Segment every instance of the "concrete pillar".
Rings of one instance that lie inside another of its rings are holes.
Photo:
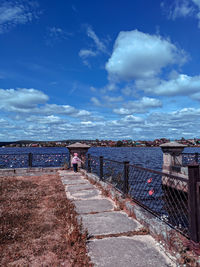
[[[163,166],[162,170],[167,173],[171,174],[174,172],[181,172],[182,162],[182,155],[181,155],[183,151],[186,146],[178,143],[176,142],[168,142],[170,143],[166,143],[159,146],[161,147],[163,154]]]
[[[163,152],[163,163],[162,172],[168,174],[180,177],[184,177],[184,178],[188,179],[188,168],[183,166],[182,165],[182,155],[183,149],[187,146],[178,143],[176,142],[169,142],[171,143],[167,143],[160,145],[160,146]],[[162,185],[168,187],[167,191],[170,187],[180,191],[187,192],[187,187],[185,183],[185,182],[180,183],[179,180],[162,175]],[[172,191],[175,192],[175,191],[176,190]]]
[[[77,153],[79,158],[83,161],[84,164],[86,159],[86,154],[88,150],[91,147],[85,144],[79,143],[78,142],[73,144],[72,144],[66,147],[69,149],[70,156],[69,159],[69,167],[71,166],[71,162],[75,152],[76,153]],[[81,163],[79,164],[78,165],[82,167],[82,164]]]

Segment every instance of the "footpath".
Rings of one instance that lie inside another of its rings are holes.
[[[63,170],[58,172],[65,187],[67,198],[72,200],[75,206],[84,230],[88,230],[88,253],[94,266],[103,267],[149,267],[154,266],[165,267],[178,266],[161,249],[158,242],[155,241],[149,234],[145,233],[143,226],[124,212],[119,210],[111,199],[105,197],[97,187],[89,182],[82,174]]]

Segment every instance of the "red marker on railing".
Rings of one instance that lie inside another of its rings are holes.
[[[147,183],[151,183],[152,182],[152,178],[149,178],[147,181]]]
[[[154,194],[154,189],[150,189],[152,190],[149,190],[149,194],[150,196]]]

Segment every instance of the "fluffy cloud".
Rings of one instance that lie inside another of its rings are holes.
[[[192,77],[184,74],[181,74],[176,77],[175,78],[168,81],[162,80],[155,86],[151,87],[146,84],[146,88],[142,87],[146,92],[153,93],[159,95],[173,96],[176,95],[187,95],[194,96],[192,97],[198,99],[198,94],[195,94],[199,92],[200,92],[200,76],[196,76]],[[138,84],[139,87],[142,84]]]
[[[126,106],[118,109],[114,109],[113,112],[117,114],[124,115],[129,115],[135,113],[144,113],[148,111],[153,108],[163,107],[162,106],[162,102],[158,99],[146,97],[144,97],[140,100],[136,101],[130,101],[127,103],[123,105]]]
[[[0,110],[10,112],[14,112],[18,114],[29,114],[44,115],[49,116],[54,114],[61,115],[65,115],[78,118],[89,117],[91,112],[84,110],[79,110],[69,105],[63,105],[51,104],[45,103],[48,101],[49,97],[41,91],[34,89],[18,88],[20,89],[0,89]]]
[[[141,32],[137,30],[132,30],[134,31],[120,32],[115,42],[113,52],[106,65],[106,69],[108,72],[110,77],[117,79],[128,80],[146,78],[150,78],[158,75],[163,68],[171,64],[181,64],[185,62],[186,58],[185,52],[180,50],[173,44],[168,40],[161,37],[157,35],[151,35]]]
[[[2,127],[1,135],[0,136],[1,140],[8,140],[8,135],[11,140],[27,139],[28,138],[36,140],[59,140],[68,138],[87,139],[94,139],[94,137],[100,139],[122,139],[126,138],[151,140],[160,137],[176,138],[185,137],[200,137],[200,130],[197,126],[200,122],[200,109],[190,108],[185,108],[183,109],[167,113],[161,112],[152,113],[147,116],[143,115],[143,117],[131,115],[127,115],[118,119],[95,121],[88,120],[82,121],[73,121],[69,122],[55,115],[43,116],[41,115],[28,117],[25,121],[15,121],[7,122],[3,119],[0,120],[0,124]]]
[[[137,117],[132,115],[128,115],[126,116],[125,116],[123,120],[124,120],[125,124],[126,122],[131,123],[140,123],[144,121],[144,119],[140,117]]]
[[[0,107],[1,109],[10,110],[23,110],[30,109],[35,107],[39,104],[43,104],[48,100],[48,96],[46,95],[42,92],[35,89],[29,89],[24,88],[20,89],[16,89],[18,90],[13,89],[9,89],[5,90],[6,89],[0,89]]]
[[[31,22],[34,18],[38,18],[39,13],[37,9],[38,5],[36,1],[27,1],[19,0],[17,1],[7,1],[3,2],[0,6],[0,33],[3,33],[19,24],[24,24],[28,22]]]
[[[45,117],[39,116],[31,116],[25,120],[28,122],[30,122],[42,124],[60,124],[64,123],[64,119],[63,121],[60,117],[52,115],[48,115],[50,116],[43,116]]]

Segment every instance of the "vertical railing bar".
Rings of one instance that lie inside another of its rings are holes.
[[[199,164],[198,163],[198,153],[195,153],[195,163]]]
[[[198,198],[197,189],[197,183],[200,182],[199,167],[199,165],[192,165],[188,166],[189,181],[188,186],[188,201],[189,221],[189,230],[190,238],[193,242],[197,243],[200,242],[200,237],[199,235],[200,227],[198,224],[198,217],[199,217],[198,212],[199,208],[198,205],[198,201],[197,196]]]
[[[99,163],[100,173],[99,171],[100,175],[100,180],[104,179],[103,178],[103,156],[100,156],[99,159],[100,165]]]
[[[32,167],[32,163],[33,155],[34,154],[30,153],[28,155],[28,167]]]
[[[88,172],[91,173],[91,156],[88,152],[88,160],[87,164],[88,162],[87,166]]]
[[[129,161],[124,161],[124,183],[123,190],[124,196],[127,196],[129,189]]]

